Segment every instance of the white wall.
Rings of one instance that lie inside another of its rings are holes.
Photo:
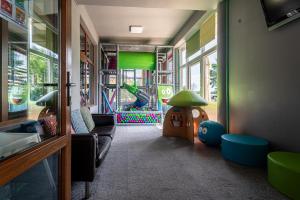
[[[72,107],[71,105],[72,110],[74,110],[80,108],[80,25],[81,23],[88,32],[87,34],[89,35],[94,45],[98,45],[98,39],[99,37],[91,20],[84,6],[78,5],[77,4],[75,0],[72,0],[72,34],[71,36],[72,40],[71,39],[72,45],[71,43],[72,51],[72,82],[76,84],[76,86],[72,88]]]

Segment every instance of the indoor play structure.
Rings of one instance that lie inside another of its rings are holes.
[[[187,139],[193,143],[194,143],[194,139],[198,134],[198,130],[200,122],[208,120],[208,116],[204,110],[199,107],[208,105],[207,104],[206,100],[201,97],[197,94],[191,91],[187,90],[183,90],[175,95],[169,100],[168,105],[173,106],[166,113],[163,125],[163,136],[170,137],[179,137]]]
[[[116,116],[116,123],[120,125],[137,124],[154,124],[161,123],[163,118],[163,114],[167,111],[168,107],[167,103],[170,97],[172,97],[175,91],[175,78],[176,72],[174,64],[174,50],[172,46],[131,45],[112,44],[108,43],[102,43],[99,50],[100,54],[100,93],[102,94],[99,100],[99,113],[114,113]]]
[[[135,96],[136,98],[135,102],[132,103],[125,106],[124,110],[129,111],[133,109],[137,109],[137,110],[141,109],[149,103],[149,99],[150,99],[149,95],[141,90],[135,85],[131,86],[125,83],[123,83],[123,87],[129,92]]]

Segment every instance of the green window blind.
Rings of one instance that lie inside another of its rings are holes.
[[[118,65],[119,69],[133,69],[152,70],[150,71],[155,70],[156,66],[156,57],[155,53],[147,52],[128,52],[122,51],[124,52],[119,52]]]
[[[186,43],[186,56],[187,58],[197,52],[200,48],[200,42],[199,44],[200,38],[199,40],[200,36],[200,30],[198,30],[195,34],[190,37]]]

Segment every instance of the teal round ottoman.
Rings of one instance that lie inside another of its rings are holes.
[[[268,179],[269,183],[279,191],[284,194],[293,199],[298,200],[300,199],[300,153],[282,152],[273,152],[268,154]]]
[[[239,164],[253,166],[261,166],[266,164],[267,157],[268,151],[268,141],[264,139],[253,136],[234,134],[225,134],[221,136],[222,141],[221,144],[221,152],[224,159],[229,160],[235,162]]]

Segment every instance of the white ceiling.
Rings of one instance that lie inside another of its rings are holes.
[[[77,3],[85,5],[87,11],[99,35],[101,40],[120,43],[145,44],[167,44],[175,35],[195,11],[200,10],[208,10],[215,9],[217,4],[218,0],[77,0]],[[142,25],[145,31],[141,34],[133,34],[129,32],[129,25]]]

